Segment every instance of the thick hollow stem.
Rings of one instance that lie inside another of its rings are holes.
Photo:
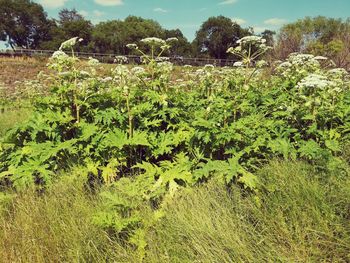
[[[133,136],[133,127],[132,123],[133,119],[131,114],[130,103],[129,99],[129,95],[127,95],[126,100],[127,105],[128,117],[129,134],[129,138],[132,138]]]

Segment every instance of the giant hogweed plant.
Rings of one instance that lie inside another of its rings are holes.
[[[341,169],[340,146],[349,141],[350,119],[349,75],[343,70],[322,68],[317,57],[293,54],[288,60],[276,68],[275,74],[268,79],[261,77],[261,69],[255,69],[251,63],[266,51],[263,41],[257,38],[260,45],[242,53],[246,67],[218,68],[208,65],[202,69],[194,70],[189,67],[183,67],[183,79],[174,79],[172,65],[161,58],[174,39],[166,41],[153,38],[144,39],[142,43],[149,46],[150,55],[134,44],[128,46],[143,54],[145,66],[130,67],[122,64],[123,59],[117,59],[117,66],[107,75],[102,76],[97,73],[100,65],[97,60],[91,59],[84,63],[74,56],[73,47],[79,40],[75,38],[67,42],[51,58],[49,66],[53,71],[51,93],[36,100],[33,118],[9,131],[0,144],[0,185],[20,190],[31,185],[44,190],[61,171],[78,167],[88,182],[107,184],[110,190],[101,194],[105,199],[106,208],[94,217],[95,222],[108,230],[129,245],[138,249],[142,261],[147,244],[145,236],[148,230],[162,215],[162,207],[182,188],[192,186],[214,178],[227,185],[237,183],[253,192],[258,190],[258,180],[253,172],[264,163],[275,157],[290,159],[304,158],[320,169]],[[149,210],[147,218],[141,216],[140,211]],[[64,49],[72,50],[70,57]]]
[[[231,53],[241,59],[241,61],[237,61],[234,65],[238,67],[244,67],[244,86],[246,89],[250,81],[258,69],[263,67],[268,64],[263,60],[259,60],[267,51],[272,48],[266,45],[266,40],[261,37],[255,36],[246,36],[241,39],[237,40],[238,46],[234,48],[230,47],[227,51],[227,53]]]

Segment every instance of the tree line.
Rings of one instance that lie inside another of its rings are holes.
[[[129,55],[133,52],[126,48],[126,44],[139,42],[143,38],[152,36],[165,39],[175,37],[179,40],[168,55],[176,56],[201,57],[224,59],[230,56],[226,51],[230,46],[235,46],[237,39],[254,34],[253,27],[244,28],[230,19],[223,16],[211,17],[204,21],[196,33],[195,39],[190,43],[179,29],[170,30],[163,28],[157,21],[129,15],[125,20],[112,20],[101,22],[95,25],[80,14],[74,9],[63,9],[59,12],[58,19],[48,18],[47,14],[41,5],[30,0],[0,0],[0,40],[5,41],[13,49],[17,48],[40,49],[56,50],[62,42],[72,37],[78,36],[83,39],[78,51],[102,53],[114,53],[124,55]],[[274,47],[270,54],[275,59],[282,59],[292,52],[304,52],[331,57],[339,66],[350,66],[350,19],[344,20],[319,16],[314,18],[307,17],[283,26],[278,34],[270,29],[259,34],[267,40],[267,44]]]

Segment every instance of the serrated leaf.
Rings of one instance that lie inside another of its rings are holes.
[[[339,142],[336,140],[326,140],[325,143],[326,147],[332,151],[335,152],[339,152],[341,149]]]
[[[238,182],[242,183],[244,187],[244,188],[248,188],[252,190],[256,189],[258,181],[258,177],[253,174],[245,170],[241,170],[240,172],[242,175],[238,178]]]
[[[129,140],[129,145],[136,145],[147,146],[151,146],[148,140],[148,137],[147,132],[143,131],[135,131],[132,138],[130,139]]]

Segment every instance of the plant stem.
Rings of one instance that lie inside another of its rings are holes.
[[[130,140],[133,136],[133,126],[132,124],[133,118],[131,114],[130,104],[129,97],[129,93],[126,98],[127,108],[128,114],[128,118],[129,134],[129,135]]]

